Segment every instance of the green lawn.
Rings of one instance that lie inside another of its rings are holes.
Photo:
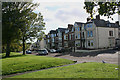
[[[25,56],[27,55],[22,55],[22,53],[11,52],[10,54],[10,58],[12,57],[16,57]],[[0,53],[0,57],[5,58],[5,56],[6,54],[4,53]]]
[[[57,58],[42,56],[28,55],[22,56],[22,54],[20,53],[12,53],[11,56],[12,57],[0,59],[2,60],[2,73],[3,75],[7,75],[20,72],[31,71],[42,69],[53,67],[58,66],[69,64],[74,63],[73,61],[65,59]]]
[[[116,66],[117,68],[118,66],[114,64],[109,64],[105,63],[107,64],[101,63],[90,62],[88,63],[82,63],[68,66],[55,68],[50,69],[46,70],[39,71],[25,74],[12,77],[13,78],[118,78],[118,70],[115,70]]]

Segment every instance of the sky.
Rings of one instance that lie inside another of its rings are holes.
[[[84,22],[84,23],[88,20],[86,20],[89,15],[83,7],[84,7],[84,0],[68,0],[70,1],[66,0],[67,1],[61,0],[52,0],[52,2],[49,0],[35,0],[32,2],[37,3],[35,2],[40,3],[39,7],[35,9],[37,10],[33,11],[36,13],[42,12],[41,13],[43,16],[45,24],[46,22],[45,29],[46,27],[45,34],[48,34],[50,30],[55,30],[60,27],[61,28],[65,28],[69,27],[66,25],[70,24],[74,24],[76,22]],[[108,19],[107,17],[101,16],[101,19],[110,20],[110,22],[113,22],[118,21],[118,16],[116,13],[114,16],[113,14],[113,19],[115,20]]]

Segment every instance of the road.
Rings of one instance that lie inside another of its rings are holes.
[[[89,62],[102,62],[103,59],[106,63],[118,64],[118,55],[120,52],[120,51],[112,50],[103,52],[102,51],[98,53],[92,52],[94,53],[90,52],[92,53],[70,53],[72,52],[68,53],[48,53],[50,54],[46,56],[55,57],[62,58],[71,60],[76,61],[78,62],[76,63]]]

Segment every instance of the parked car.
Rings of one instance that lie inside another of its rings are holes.
[[[120,50],[120,47],[117,46],[112,49],[114,50]]]
[[[56,49],[56,53],[62,53],[61,49],[58,49],[57,51]]]
[[[32,54],[32,51],[28,50],[30,51],[26,51],[26,54]]]
[[[41,50],[37,50],[37,52],[38,54],[36,55],[48,55],[48,51],[45,49]]]
[[[62,48],[63,49],[59,49],[55,52],[59,53],[61,53],[65,52],[66,49]]]
[[[50,49],[46,48],[47,51],[50,52]]]
[[[55,53],[57,51],[54,49],[50,49],[51,54],[52,53]]]

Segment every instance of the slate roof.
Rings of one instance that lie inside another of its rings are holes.
[[[51,29],[50,34],[55,33],[56,33],[56,30],[52,30]]]
[[[80,22],[74,22],[78,25],[84,24],[86,23]]]
[[[95,19],[90,20],[95,23],[96,27],[109,27],[114,28],[118,28],[120,25],[119,25],[115,23],[111,23],[108,21],[106,21],[102,19],[99,20]],[[87,23],[89,23],[88,21]]]
[[[66,28],[59,28],[56,30],[60,30],[62,32],[68,29]]]

